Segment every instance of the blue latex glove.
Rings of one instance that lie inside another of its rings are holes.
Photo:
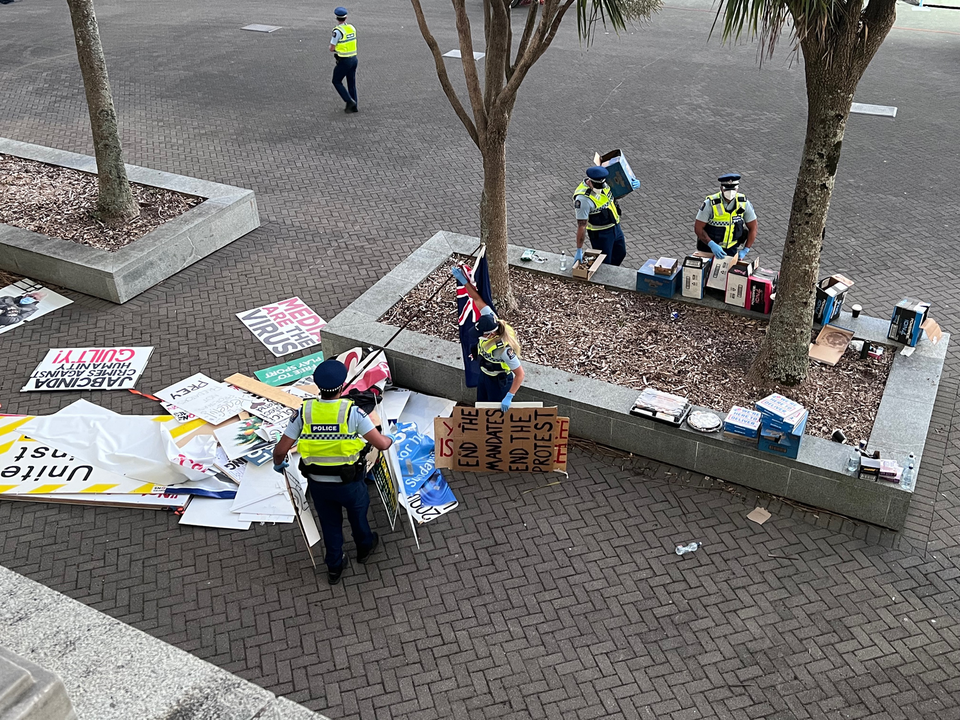
[[[284,470],[289,467],[289,463],[286,459],[282,463],[272,465],[275,472],[283,474]]]
[[[750,251],[750,248],[746,247],[743,247],[739,252],[739,259],[742,260],[745,258]]]
[[[392,433],[385,433],[384,436],[390,439],[392,443],[396,443],[398,439],[396,434]]]
[[[501,408],[502,412],[505,412],[509,409],[515,394],[511,392],[507,392],[501,403]]]
[[[723,259],[727,257],[726,253],[720,245],[715,241],[710,241],[708,244],[717,259]]]
[[[458,266],[454,266],[451,270],[452,274],[456,279],[460,285],[466,286],[468,284],[468,280],[464,271]]]
[[[574,257],[574,261],[578,263],[583,261],[583,248],[577,248]]]

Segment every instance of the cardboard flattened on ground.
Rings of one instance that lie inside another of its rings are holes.
[[[764,508],[757,507],[747,515],[748,519],[760,525],[761,525],[773,516]]]
[[[311,376],[316,368],[324,359],[323,352],[321,351],[290,362],[255,371],[254,375],[262,382],[275,387],[292,383],[305,377]]]
[[[246,327],[253,332],[263,345],[278,357],[321,344],[320,330],[326,325],[325,321],[297,297],[288,299],[236,314]]]
[[[829,365],[836,365],[844,353],[854,334],[852,331],[828,324],[823,326],[815,342],[810,345],[809,356],[810,358]]]
[[[251,524],[250,520],[243,521],[238,514],[231,512],[231,502],[214,498],[196,497],[191,500],[178,524],[234,530],[248,530]]]
[[[48,313],[72,303],[73,301],[27,278],[23,279],[0,289],[0,334],[4,333],[22,326],[24,322],[32,321]]]
[[[236,390],[214,380],[201,373],[197,373],[155,393],[159,397],[194,415],[214,425],[218,425],[237,415],[243,409],[244,395]]]
[[[456,407],[450,419],[436,418],[435,423],[436,455],[436,467],[479,472],[528,472],[565,471],[570,419],[558,417],[556,408],[511,408],[505,413],[497,408],[480,408]]]
[[[121,347],[117,348],[63,348],[51,349],[33,372],[21,391],[92,390],[120,390],[133,388],[143,371],[153,351],[154,347]]]
[[[299,410],[303,400],[284,391],[238,373],[225,378],[226,382],[259,397],[265,398],[294,410]]]

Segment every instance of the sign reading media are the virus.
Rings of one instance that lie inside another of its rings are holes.
[[[120,390],[132,388],[143,371],[153,351],[153,347],[121,347],[117,348],[87,348],[51,349],[33,372],[21,391]]]
[[[283,301],[235,314],[275,356],[279,357],[296,351],[321,344],[321,330],[326,324],[324,320],[312,310],[297,296]]]

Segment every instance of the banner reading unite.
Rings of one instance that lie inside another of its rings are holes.
[[[91,348],[51,349],[33,372],[21,392],[34,391],[89,390],[120,390],[133,388],[144,369],[153,351],[154,347]]]

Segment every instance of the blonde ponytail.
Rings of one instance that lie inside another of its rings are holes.
[[[512,327],[511,327],[498,318],[498,325],[499,333],[505,344],[509,345],[514,351],[518,358],[521,354],[521,345]]]

